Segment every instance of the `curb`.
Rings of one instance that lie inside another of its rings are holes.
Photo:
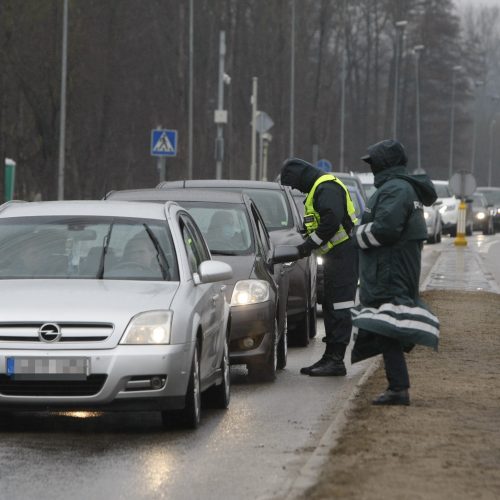
[[[294,500],[300,498],[304,498],[307,490],[316,485],[321,474],[323,467],[329,459],[331,452],[336,446],[344,428],[348,422],[351,413],[356,404],[356,399],[362,387],[366,382],[379,367],[381,364],[381,357],[374,358],[352,390],[350,395],[338,410],[335,417],[324,434],[315,450],[305,464],[300,470],[296,478],[286,493],[285,500]]]

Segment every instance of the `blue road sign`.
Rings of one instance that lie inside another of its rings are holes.
[[[315,166],[320,169],[326,172],[331,172],[332,170],[332,165],[330,161],[326,159],[321,159],[317,161]]]
[[[177,152],[177,130],[159,129],[153,129],[151,132],[151,156],[168,156],[172,157],[176,156]]]

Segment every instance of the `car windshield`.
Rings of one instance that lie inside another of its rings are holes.
[[[159,220],[118,218],[114,217],[79,217],[41,216],[39,217],[5,218],[0,220],[0,279],[108,279],[131,280],[179,280],[177,262],[170,232],[166,223]]]
[[[206,239],[209,248],[212,254],[227,255],[242,255],[249,254],[254,252],[254,242],[247,213],[245,207],[241,205],[225,203],[195,202],[179,202],[192,216]]]
[[[245,188],[243,191],[253,200],[262,216],[267,229],[269,232],[293,227],[293,222],[291,210],[287,203],[285,194],[282,190],[278,190],[251,188]]]
[[[481,191],[484,196],[485,196],[487,200],[489,205],[495,205],[500,204],[500,189],[498,190]]]
[[[446,198],[453,197],[453,196],[447,184],[440,184],[434,183],[434,185],[437,195],[438,198]]]

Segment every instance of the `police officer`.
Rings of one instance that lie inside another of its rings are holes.
[[[358,276],[357,267],[357,252],[352,242],[350,235],[356,222],[355,211],[349,192],[343,183],[333,175],[326,173],[303,160],[296,158],[292,158],[285,161],[281,171],[281,183],[306,193],[304,222],[308,235],[307,239],[298,248],[301,257],[307,256],[313,252],[323,256],[324,268],[324,298],[322,306],[326,336],[323,340],[326,344],[325,352],[321,359],[312,365],[301,369],[301,373],[313,376],[344,376],[346,372],[344,361],[345,352],[351,336],[352,323],[350,309],[354,304]]]
[[[377,189],[368,202],[359,225],[354,230],[353,241],[359,249],[360,263],[360,305],[352,310],[354,324],[359,330],[351,357],[352,363],[382,352],[388,385],[387,389],[372,402],[376,405],[409,405],[409,378],[404,352],[419,344],[437,348],[439,336],[439,321],[419,298],[419,282],[423,241],[428,237],[423,212],[423,205],[431,206],[438,197],[431,181],[426,175],[410,175],[407,171],[407,156],[404,146],[398,141],[388,139],[369,146],[367,155],[361,158],[369,164],[374,175],[374,184]]]

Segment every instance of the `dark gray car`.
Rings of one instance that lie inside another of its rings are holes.
[[[287,327],[286,308],[289,286],[289,277],[284,264],[273,264],[271,259],[273,248],[265,225],[254,202],[245,193],[222,191],[181,189],[177,190],[140,189],[110,192],[106,199],[117,200],[160,202],[175,201],[190,213],[204,236],[212,255],[216,258],[231,265],[234,277],[226,283],[226,298],[231,305],[230,320],[230,343],[229,348],[231,364],[246,364],[252,378],[262,380],[274,380],[277,369],[285,368],[287,355]]]
[[[288,186],[283,186],[277,182],[252,181],[248,180],[227,180],[200,179],[192,180],[170,181],[161,183],[156,187],[163,190],[177,188],[229,190],[245,192],[256,204],[261,214],[272,240],[275,245],[300,245],[304,240],[302,215],[298,211],[294,202],[291,190]],[[290,268],[290,290],[287,307],[288,328],[289,342],[294,345],[301,346],[306,346],[311,338],[316,335],[316,260],[315,255],[310,256],[288,264]]]

